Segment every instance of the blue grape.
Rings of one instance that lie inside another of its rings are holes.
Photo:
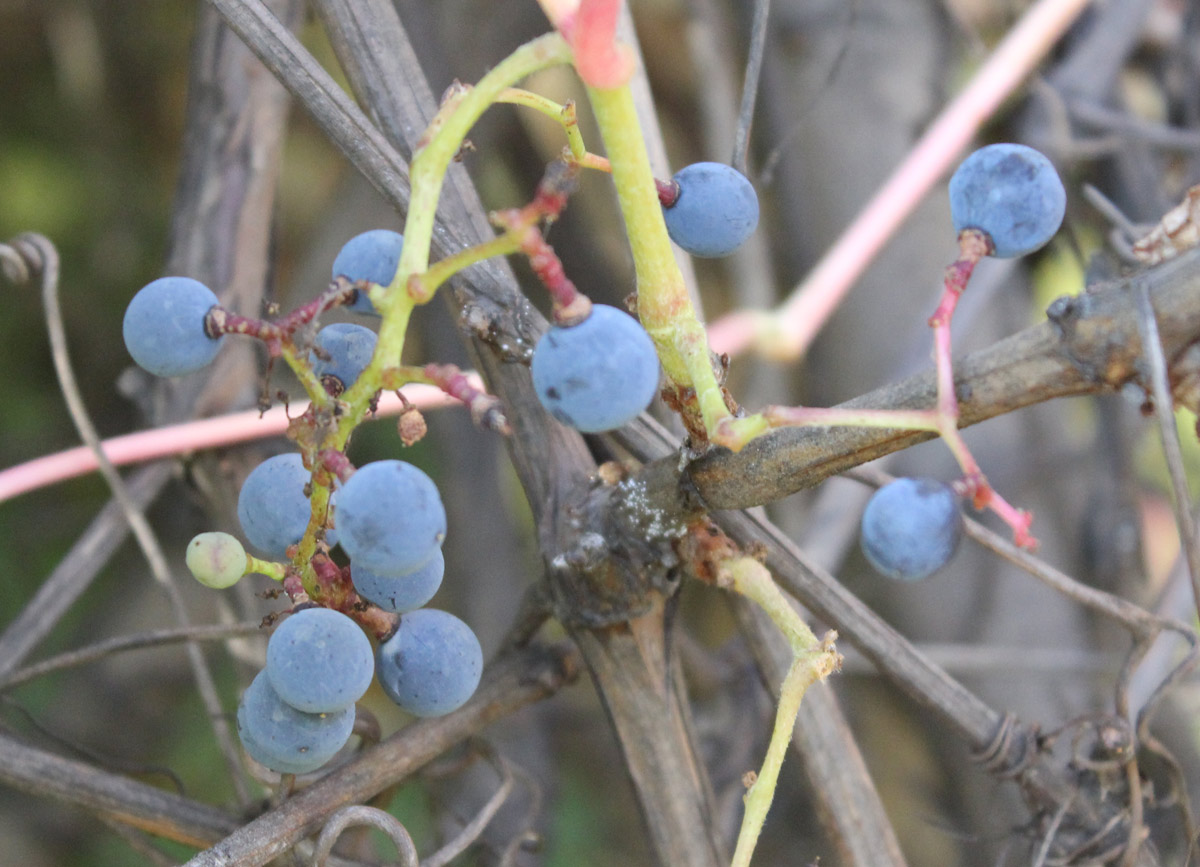
[[[588,317],[578,324],[567,327],[555,326],[545,333],[535,347],[531,367],[533,384],[540,402],[559,422],[584,432],[601,432],[621,427],[647,408],[658,388],[659,366],[654,346],[647,333],[634,318],[615,308],[604,305],[594,305]]]
[[[697,257],[714,258],[727,256],[739,248],[755,230],[759,217],[759,204],[756,192],[746,177],[728,165],[712,162],[699,162],[681,169],[673,178],[679,189],[678,198],[672,206],[663,210],[668,233],[675,244]]]
[[[355,718],[354,706],[330,713],[308,713],[296,709],[282,700],[272,686],[264,670],[259,673],[243,695],[237,711],[238,731],[244,748],[257,761],[276,772],[297,774],[312,771],[322,766],[342,748],[351,735]]]
[[[346,615],[328,608],[307,608],[290,615],[272,634],[267,647],[266,673],[276,693],[282,700],[296,709],[310,713],[325,713],[342,710],[354,704],[368,689],[374,674],[374,657],[370,642],[361,628]]]
[[[336,380],[336,387],[331,391],[335,396],[350,388],[371,360],[377,341],[377,334],[369,329],[353,323],[335,323],[321,329],[315,339],[315,343],[329,359],[321,359],[314,353],[310,353],[314,373],[325,382],[328,390],[329,385],[325,378],[332,377]]]
[[[213,361],[225,338],[213,339],[206,331],[205,318],[210,309],[218,304],[218,299],[208,287],[192,278],[172,276],[154,280],[138,291],[126,309],[123,322],[123,336],[128,351],[138,365],[152,374],[164,377],[180,376],[200,370]]]
[[[395,576],[378,574],[355,562],[351,562],[351,578],[356,590],[360,596],[388,612],[405,613],[420,608],[432,599],[441,585],[444,573],[444,558],[440,549],[435,549],[433,556],[423,565],[411,573]]]
[[[962,534],[960,499],[950,486],[936,480],[919,478],[900,478],[877,490],[870,499],[862,516],[861,543],[863,552],[874,567],[885,576],[903,580],[917,580],[927,577],[943,567],[955,552]]]
[[[402,575],[416,570],[428,561],[441,544],[446,532],[446,515],[439,493],[433,481],[417,467],[399,460],[384,460],[366,464],[357,470],[337,493],[336,520],[341,546],[353,562],[381,575]]]
[[[951,211],[956,232],[972,227],[986,233],[994,245],[993,255],[1000,258],[1012,258],[1033,252],[1048,242],[1058,230],[1065,214],[1066,195],[1062,182],[1050,161],[1038,151],[1023,145],[1006,143],[989,145],[974,152],[956,170],[949,183]]]
[[[239,494],[237,512],[244,534],[252,545],[275,558],[285,558],[287,547],[297,544],[303,536],[311,516],[311,504],[304,491],[311,477],[299,453],[286,453],[269,458],[258,466],[247,476]]]
[[[397,632],[379,646],[377,653],[377,671],[380,684],[391,699],[407,711],[421,717],[439,716],[455,710],[467,701],[477,688],[482,672],[483,658],[479,641],[469,626],[454,615],[434,609],[420,609],[401,616]]]
[[[341,276],[353,281],[364,280],[387,287],[392,282],[399,262],[403,243],[403,236],[391,230],[376,229],[362,233],[352,238],[344,245],[335,258],[331,274],[335,278]],[[349,308],[363,313],[378,314],[366,293],[360,292],[356,300]]]

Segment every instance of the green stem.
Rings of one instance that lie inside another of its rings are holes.
[[[372,398],[383,386],[384,370],[399,363],[411,314],[417,303],[429,300],[436,286],[457,267],[464,267],[476,253],[466,252],[435,272],[431,286],[415,280],[416,298],[408,291],[410,278],[428,271],[431,242],[440,192],[449,164],[458,153],[467,134],[484,111],[510,86],[536,71],[571,61],[571,49],[559,34],[551,33],[526,43],[486,74],[474,88],[463,88],[453,93],[439,110],[416,151],[410,167],[411,196],[404,229],[404,242],[397,270],[390,286],[373,288],[370,299],[383,317],[373,358],[351,388],[339,397],[344,409],[334,430],[317,447],[317,451],[328,449],[343,451],[349,438],[370,407]],[[316,550],[315,531],[321,524],[328,507],[328,489],[314,485],[310,526],[301,542],[297,562],[301,564],[300,581],[311,596],[318,587],[310,560]],[[314,400],[328,401],[322,390],[313,394],[312,381],[319,385],[309,368],[307,379],[294,358],[284,356],[302,379]]]
[[[774,727],[763,764],[745,797],[746,807],[731,867],[748,867],[775,792],[779,773],[804,694],[810,686],[837,670],[842,659],[831,644],[835,636],[831,633],[823,640],[818,639],[775,583],[764,565],[751,557],[739,556],[720,564],[717,583],[746,597],[762,608],[781,631],[790,644],[794,658],[782,685]]]
[[[719,585],[744,596],[764,610],[788,641],[794,654],[807,654],[822,646],[822,642],[818,639],[771,577],[769,570],[760,562],[749,556],[737,556],[720,564],[718,579]]]
[[[524,44],[487,73],[474,87],[454,95],[431,124],[429,136],[416,152],[410,166],[411,196],[404,232],[405,240],[395,278],[388,290],[385,307],[399,303],[410,275],[426,271],[438,201],[445,173],[469,131],[486,109],[496,102],[502,93],[516,82],[539,70],[571,62],[571,52],[565,40],[557,33],[550,33]]]
[[[816,658],[798,656],[794,660],[783,682],[773,731],[763,765],[744,797],[745,810],[731,867],[748,867],[772,801],[780,771],[800,707],[801,701],[808,687],[825,676]]]
[[[282,582],[286,575],[286,567],[282,564],[270,561],[262,560],[247,553],[246,557],[247,563],[246,574],[262,574],[278,582]]]
[[[414,298],[415,303],[421,303],[432,296],[440,286],[455,274],[464,269],[494,256],[506,256],[516,252],[520,246],[518,239],[506,233],[453,254],[429,266],[425,272],[410,279],[407,289]]]
[[[281,344],[282,350],[282,357],[297,378],[307,394],[314,407],[319,410],[329,408],[331,400],[323,385],[314,372],[312,362],[307,353],[298,354],[295,347],[290,338]]]
[[[458,153],[468,132],[482,114],[508,87],[540,69],[571,62],[571,52],[565,40],[557,33],[550,33],[524,44],[491,70],[473,87],[452,94],[432,122],[410,165],[411,196],[404,229],[404,242],[396,273],[391,284],[372,293],[372,301],[383,316],[374,357],[354,385],[342,398],[350,407],[339,427],[338,440],[332,447],[340,448],[367,408],[370,399],[380,387],[382,369],[399,362],[409,319],[416,300],[408,293],[409,278],[427,271],[438,202],[445,175],[450,163]],[[422,292],[420,301],[429,300]]]
[[[530,108],[543,114],[558,123],[563,129],[572,159],[582,167],[606,171],[610,170],[608,161],[604,158],[589,152],[579,129],[575,103],[571,100],[561,103],[537,93],[517,88],[507,88],[496,101]]]
[[[607,89],[589,88],[589,97],[604,142],[635,264],[639,318],[658,348],[664,372],[678,390],[694,389],[705,429],[713,432],[720,421],[731,416],[712,366],[705,329],[697,317],[673,253],[630,87]]]

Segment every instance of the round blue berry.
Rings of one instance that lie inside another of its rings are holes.
[[[1052,164],[1043,154],[1025,145],[1003,143],[986,146],[972,153],[958,168],[949,181],[949,194],[953,221],[957,233],[969,228],[980,230],[988,235],[994,247],[993,255],[999,258],[1018,257],[1035,251],[1048,242],[1058,230],[1065,214],[1066,194],[1062,183]]]
[[[319,330],[314,342],[327,358],[320,358],[315,352],[310,354],[314,372],[326,385],[327,390],[333,385],[332,394],[340,394],[351,387],[371,360],[377,341],[377,334],[370,329],[351,323],[334,323]],[[326,382],[326,377],[332,377],[336,383]]]
[[[626,313],[607,305],[594,305],[588,317],[578,324],[569,327],[555,326],[545,333],[535,347],[531,367],[534,388],[542,405],[559,421],[582,432],[601,432],[621,427],[646,409],[658,390],[659,364],[653,343],[641,325]]]
[[[401,575],[381,575],[355,562],[351,562],[351,577],[355,588],[360,596],[386,611],[397,613],[404,613],[420,608],[431,600],[441,586],[445,565],[441,549],[435,549],[433,556],[424,564],[412,572]]]
[[[387,287],[395,276],[402,250],[403,236],[391,230],[377,229],[362,233],[352,238],[344,245],[335,258],[332,268],[332,275],[335,279],[340,276],[352,281],[364,280]],[[365,292],[359,292],[357,299],[348,308],[363,313],[378,314]]]
[[[443,715],[457,709],[471,697],[479,683],[483,664],[482,650],[477,638],[469,626],[454,615],[434,609],[421,609],[401,616],[397,631],[378,647],[377,654],[377,670],[380,683],[386,694],[401,707],[418,716],[427,717]]]
[[[678,198],[672,206],[664,209],[664,219],[672,241],[694,256],[708,258],[724,257],[736,251],[755,230],[759,217],[759,206],[757,194],[747,178],[729,165],[712,162],[699,162],[681,169],[673,178],[679,189]]]
[[[295,708],[310,713],[328,713],[350,707],[366,692],[374,676],[374,656],[370,642],[361,628],[346,615],[328,608],[308,608],[291,615],[273,632],[268,644],[265,670],[275,691],[283,701]]]
[[[252,545],[270,556],[281,559],[286,557],[286,548],[301,541],[310,519],[311,503],[304,491],[312,476],[304,466],[302,456],[297,453],[286,453],[269,458],[257,466],[246,478],[239,493],[237,514],[245,536]]]
[[[134,296],[125,312],[123,323],[123,336],[128,351],[138,365],[152,374],[165,377],[181,376],[201,369],[211,363],[224,340],[211,338],[205,328],[205,316],[219,302],[214,293],[203,284],[191,278],[172,276],[158,279],[146,285]]]
[[[330,760],[345,744],[351,735],[356,713],[352,706],[332,713],[308,713],[297,709],[283,701],[273,688],[265,671],[259,673],[243,695],[237,711],[237,727],[244,749],[257,761],[276,772],[299,774],[315,770]]]
[[[868,502],[862,517],[861,544],[863,552],[874,567],[886,576],[902,580],[918,580],[933,574],[948,562],[958,546],[962,531],[960,499],[950,486],[936,480],[920,478],[900,478],[877,490]]]
[[[426,563],[440,546],[446,534],[446,514],[434,481],[418,468],[400,460],[384,460],[369,463],[358,469],[338,491],[335,516],[341,546],[355,564],[382,575],[401,575],[412,572]]]

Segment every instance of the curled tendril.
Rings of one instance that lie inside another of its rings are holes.
[[[31,233],[25,233],[17,236],[7,243],[0,243],[0,268],[9,282],[20,284],[31,282],[35,276],[41,273],[54,255],[53,248],[48,240],[42,236]]]
[[[397,863],[398,867],[419,867],[418,855],[411,837],[402,823],[390,814],[380,809],[366,806],[349,806],[334,813],[321,831],[312,858],[312,867],[323,867],[335,844],[345,829],[351,826],[370,826],[385,833],[396,845],[399,857]]]

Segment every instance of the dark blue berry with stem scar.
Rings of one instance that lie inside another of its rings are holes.
[[[574,326],[553,326],[535,345],[531,366],[533,384],[540,402],[560,422],[583,432],[593,433],[615,429],[629,422],[648,406],[658,389],[659,363],[653,343],[644,329],[634,318],[616,308],[594,304],[587,318]]]
[[[441,549],[437,549],[427,562],[412,572],[400,575],[381,575],[356,562],[351,562],[351,578],[356,591],[362,597],[388,612],[405,613],[422,607],[434,597],[443,580],[445,564]]]
[[[378,679],[386,694],[401,707],[418,716],[426,717],[439,716],[457,709],[471,697],[479,683],[483,661],[481,648],[477,638],[469,626],[454,615],[434,609],[421,609],[401,616],[397,631],[378,647],[377,656]]]
[[[304,490],[312,477],[298,453],[287,453],[268,458],[251,472],[243,483],[238,499],[237,514],[245,536],[252,545],[272,557],[280,559],[286,557],[286,548],[301,541],[310,519],[311,503]]]
[[[339,542],[353,563],[379,574],[396,576],[410,573],[426,563],[440,546],[446,534],[446,513],[434,481],[418,468],[400,460],[383,460],[366,464],[354,472],[337,492],[336,519]]]
[[[746,177],[728,165],[712,162],[699,162],[681,169],[673,179],[678,188],[678,197],[670,207],[663,208],[668,233],[675,244],[697,257],[712,258],[727,256],[743,244],[756,228],[759,217],[759,204],[756,192]]]
[[[377,334],[370,329],[351,323],[335,323],[321,329],[315,339],[315,345],[326,358],[322,358],[315,352],[310,354],[314,373],[335,397],[351,387],[371,360],[377,341]]]
[[[310,713],[330,713],[352,706],[366,692],[374,676],[374,655],[370,642],[360,627],[346,615],[328,608],[315,607],[303,609],[289,616],[272,634],[268,644],[265,672],[279,697],[294,708]]]
[[[275,691],[265,671],[259,673],[243,695],[237,711],[237,727],[244,749],[257,761],[276,772],[298,774],[313,771],[325,764],[343,747],[351,735],[355,718],[354,706],[330,713],[310,713],[299,710],[286,703]]]
[[[401,234],[390,230],[378,229],[361,233],[348,241],[335,258],[332,269],[333,278],[344,277],[351,281],[364,280],[384,286],[389,286],[395,276],[402,250],[403,238]],[[365,292],[359,292],[357,299],[348,308],[363,313],[378,314]]]
[[[975,151],[963,162],[950,179],[949,192],[952,216],[956,232],[974,228],[988,235],[994,247],[992,255],[1001,258],[1017,257],[1033,252],[1045,244],[1057,233],[1065,214],[1066,196],[1062,182],[1050,161],[1038,151],[1025,145],[1004,143],[990,145]]]
[[[123,335],[128,351],[138,365],[152,374],[165,377],[179,376],[197,371],[211,363],[222,345],[223,337],[215,339],[208,334],[205,327],[205,316],[219,302],[214,293],[203,284],[191,278],[172,276],[158,279],[146,285],[135,295],[125,312],[123,323]]]
[[[962,531],[961,500],[950,486],[936,480],[920,478],[900,478],[877,490],[870,499],[862,516],[861,535],[862,550],[873,566],[884,575],[901,580],[916,580],[927,577],[946,565],[958,546]]]

